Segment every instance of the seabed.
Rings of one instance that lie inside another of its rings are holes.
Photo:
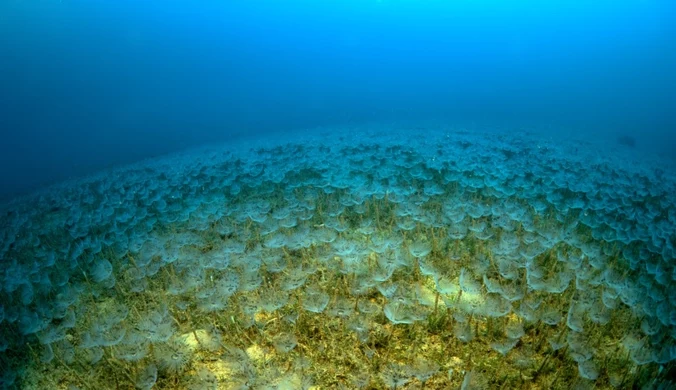
[[[676,349],[676,176],[655,162],[618,156],[587,143],[544,139],[536,134],[462,131],[440,127],[427,130],[374,126],[361,128],[321,129],[307,135],[206,148],[154,159],[61,184],[13,201],[0,209],[0,388],[36,389],[587,389],[674,388]]]

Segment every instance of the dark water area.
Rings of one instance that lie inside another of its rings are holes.
[[[6,1],[0,4],[0,127],[2,131],[0,171],[3,198],[46,183],[92,172],[101,168],[216,141],[225,141],[233,134],[260,134],[317,126],[382,121],[440,120],[455,123],[488,124],[503,128],[530,127],[545,131],[592,134],[601,141],[616,145],[619,136],[635,138],[634,146],[673,156],[676,100],[674,4],[666,1],[575,2],[495,1],[426,2],[402,1],[333,2],[211,1]]]

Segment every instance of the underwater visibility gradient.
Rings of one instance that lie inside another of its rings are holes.
[[[6,0],[0,7],[0,363],[0,389],[279,389],[676,389],[676,75],[674,6],[659,1],[571,2],[545,1],[398,1],[290,2]]]

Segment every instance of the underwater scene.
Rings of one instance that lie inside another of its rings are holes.
[[[138,163],[53,187],[5,207],[2,216],[2,341],[3,386],[19,383],[22,388],[353,389],[399,388],[460,389],[519,388],[672,388],[676,353],[676,276],[675,257],[676,180],[657,168],[603,157],[589,144],[560,144],[525,134],[479,133],[429,128],[422,138],[388,125],[384,128],[332,129],[290,142],[247,142],[253,148],[210,147]]]
[[[0,369],[0,389],[62,390],[149,389],[211,390],[432,389],[676,389],[676,8],[667,1],[574,2],[516,0],[436,1],[160,1],[6,0],[0,7]]]

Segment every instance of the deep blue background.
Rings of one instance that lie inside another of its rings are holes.
[[[485,123],[504,127],[533,126],[551,131],[579,132],[616,146],[617,134],[633,134],[639,147],[667,155],[676,147],[676,15],[671,0],[530,1],[522,0],[410,0],[216,1],[194,0],[2,0],[0,10],[0,199],[48,183],[110,166],[213,141],[222,141],[233,135],[282,131],[308,126],[363,122],[440,119],[455,123]]]

